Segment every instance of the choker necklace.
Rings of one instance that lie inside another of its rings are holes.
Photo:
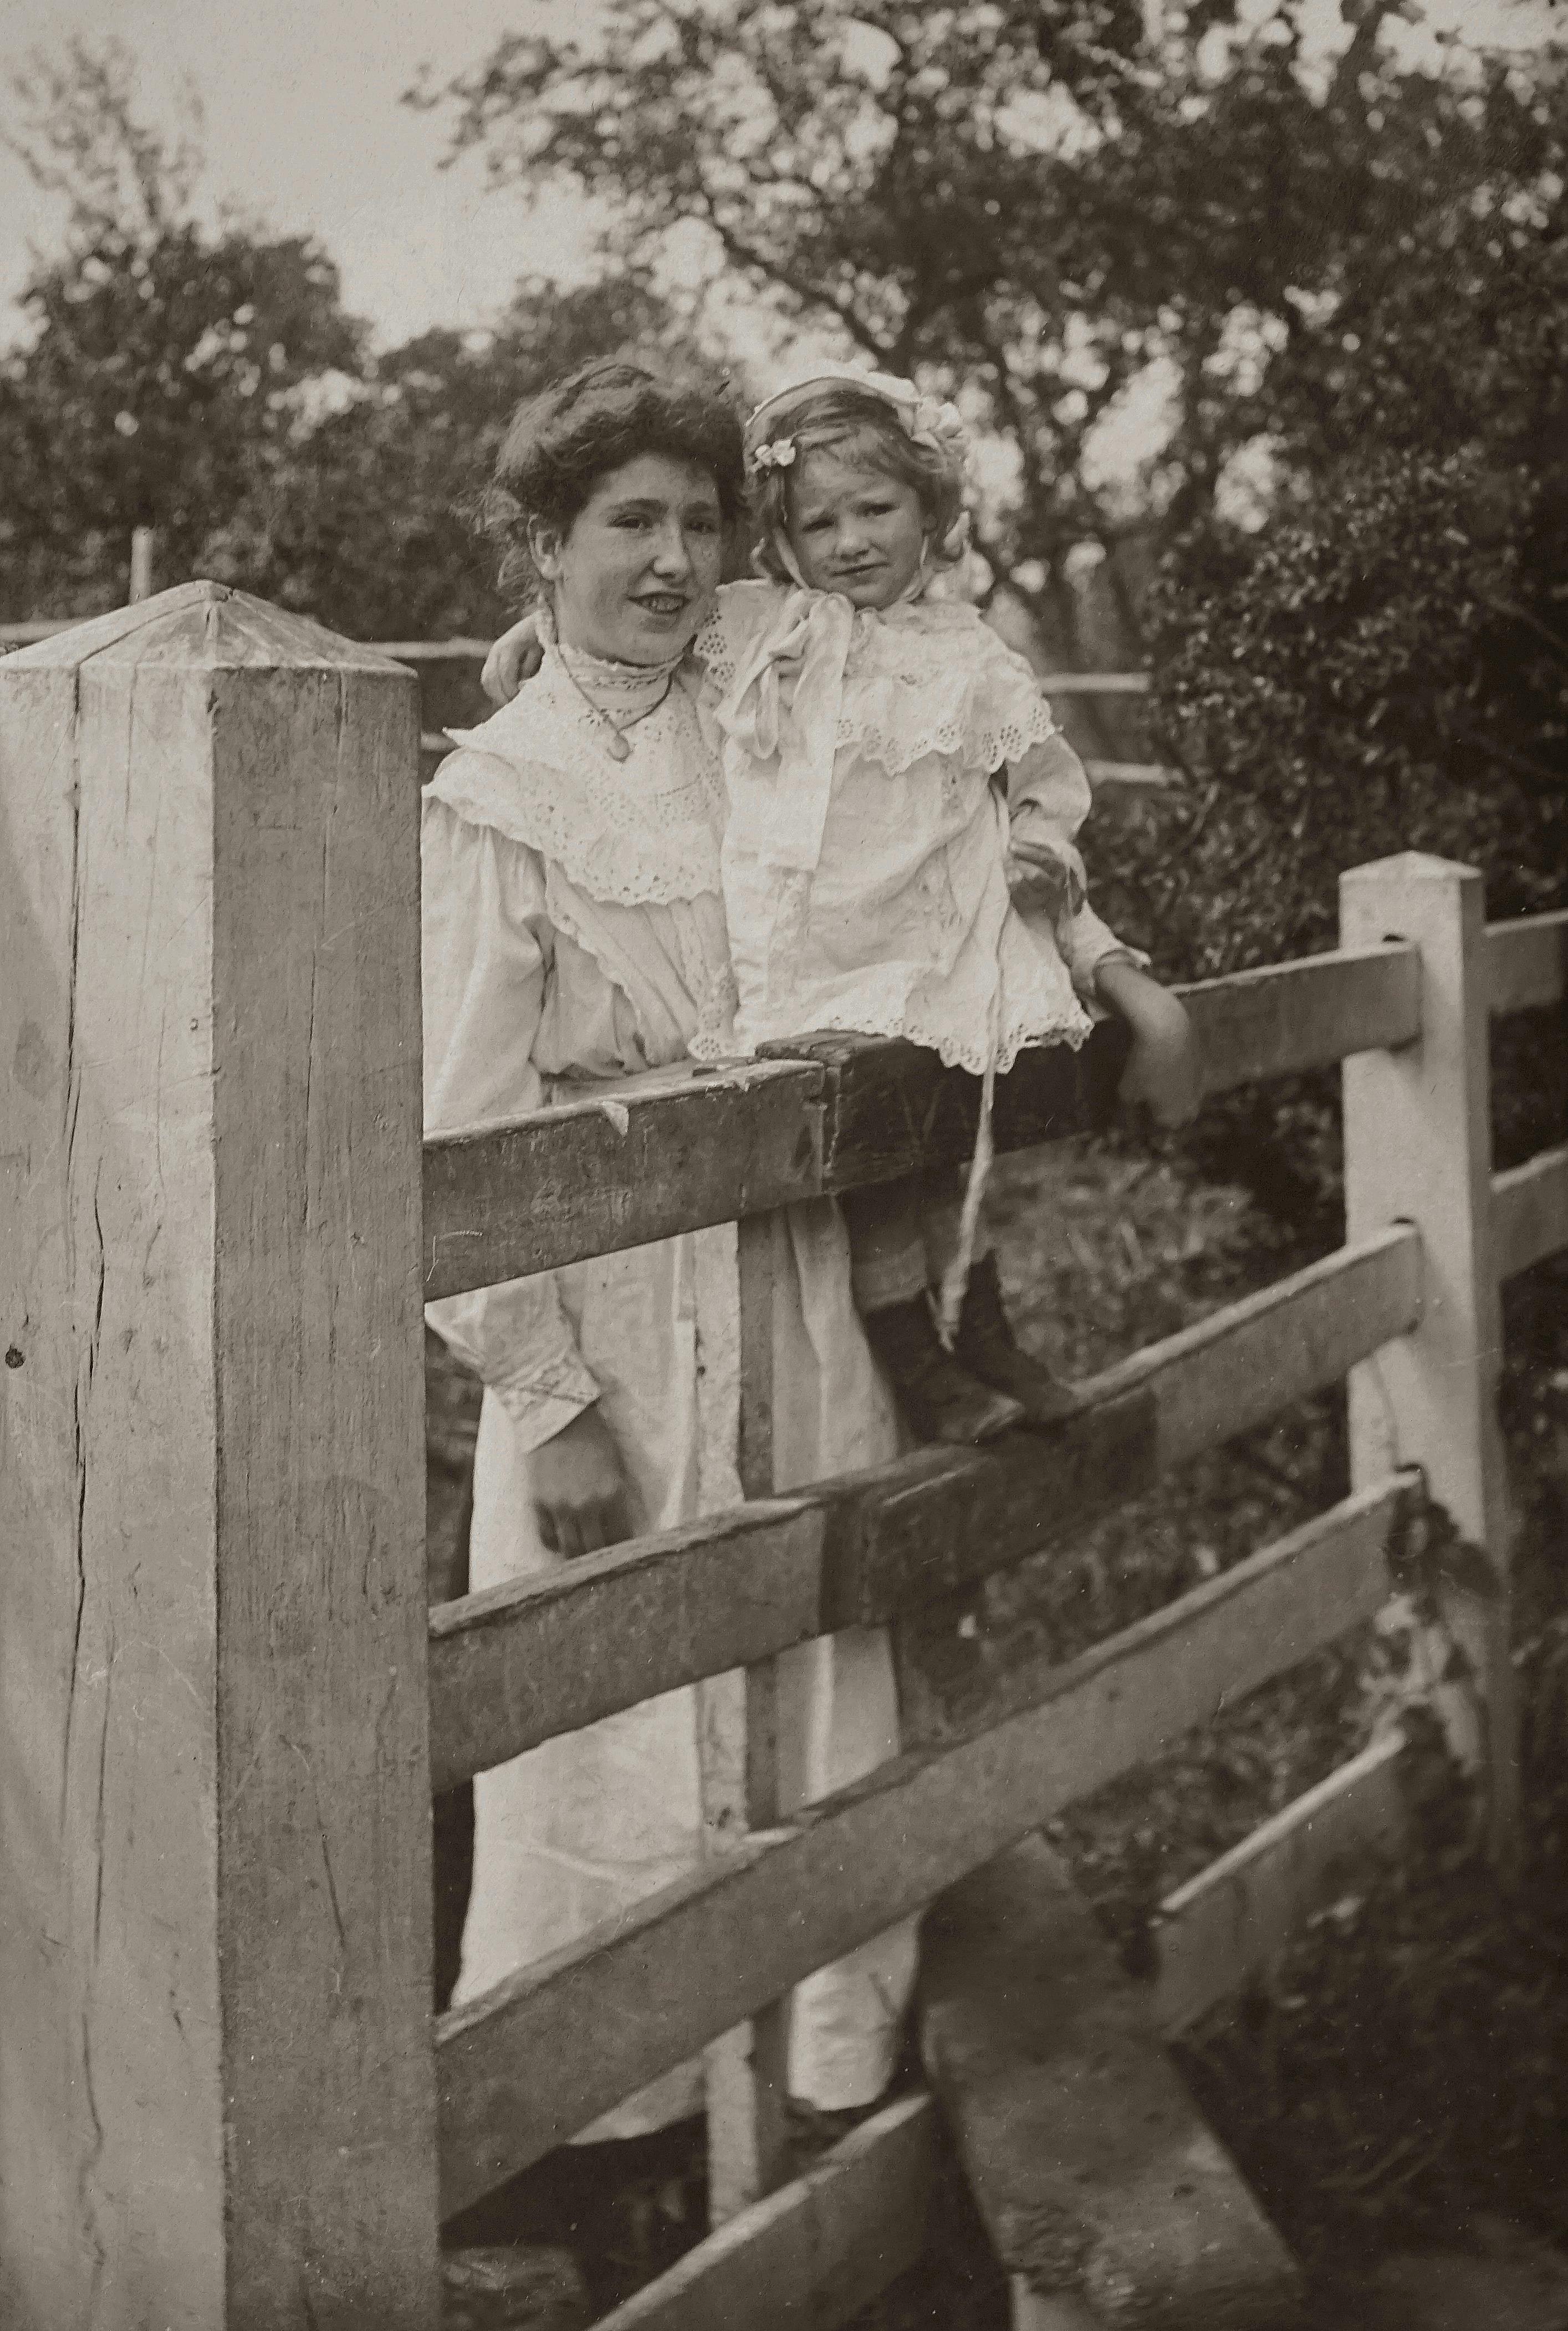
[[[671,670],[658,697],[644,709],[632,715],[622,723],[617,723],[610,713],[594,701],[563,655],[558,658],[560,667],[595,719],[605,732],[604,740],[606,749],[613,759],[622,763],[631,757],[632,749],[622,730],[634,727],[648,719],[664,704],[674,684],[676,673]]]
[[[650,718],[666,702],[687,652],[684,646],[675,656],[647,666],[618,663],[565,645],[560,639],[548,604],[540,607],[537,628],[541,644],[554,651],[555,661],[585,706],[602,734],[607,753],[619,763],[629,759],[632,749],[622,732]],[[576,668],[578,664],[613,698],[622,697],[632,707],[619,719],[590,693]],[[637,700],[650,685],[658,690],[651,700],[637,706]]]

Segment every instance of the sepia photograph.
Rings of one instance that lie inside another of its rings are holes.
[[[0,2331],[1568,2331],[1568,0],[34,0],[0,5]]]

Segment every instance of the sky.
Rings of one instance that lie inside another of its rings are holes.
[[[500,34],[535,12],[525,0],[0,0],[0,60],[16,62],[33,47],[57,56],[73,33],[95,41],[117,34],[139,60],[143,113],[167,121],[182,75],[194,79],[204,105],[209,195],[234,197],[279,232],[315,232],[341,268],[348,309],[369,319],[383,343],[392,344],[432,323],[480,327],[503,305],[518,274],[580,266],[588,246],[584,215],[566,205],[530,220],[517,195],[487,190],[474,157],[443,174],[442,119],[413,112],[398,100],[427,64],[442,79],[482,59]],[[18,319],[14,299],[27,271],[30,243],[50,250],[58,239],[59,214],[10,155],[0,149],[0,344],[13,338]],[[1470,36],[1528,40],[1549,12],[1544,0],[1427,0],[1429,20],[1460,24]],[[581,17],[597,0],[557,0],[556,14]]]
[[[57,56],[72,33],[94,41],[116,34],[139,61],[144,114],[169,121],[181,75],[194,78],[204,106],[208,194],[233,196],[280,233],[314,231],[340,265],[349,310],[370,318],[383,341],[394,342],[430,324],[481,325],[504,303],[518,275],[543,262],[581,256],[586,238],[580,218],[561,213],[530,225],[517,197],[484,190],[482,170],[472,159],[445,174],[438,167],[447,140],[439,119],[404,108],[398,100],[427,64],[443,78],[479,60],[525,14],[518,0],[445,0],[413,7],[404,0],[0,0],[0,57],[14,62],[34,48]],[[28,271],[30,241],[48,250],[58,241],[58,205],[35,192],[14,157],[0,150],[0,340],[14,337],[15,294]]]

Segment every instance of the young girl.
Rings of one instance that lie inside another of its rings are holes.
[[[1123,1091],[1168,1125],[1191,1116],[1197,1082],[1185,1013],[1088,909],[1076,835],[1089,807],[1088,784],[1029,669],[966,604],[926,595],[932,578],[961,555],[966,534],[964,427],[956,412],[885,376],[825,367],[756,407],[745,433],[763,581],[723,585],[693,651],[705,668],[704,699],[718,728],[729,806],[721,861],[742,1049],[816,1030],[904,1036],[983,1079],[979,1141],[964,1202],[946,1176],[854,1193],[846,1201],[857,1308],[916,1431],[928,1440],[982,1441],[1017,1423],[1050,1424],[1075,1396],[1013,1341],[978,1211],[989,1156],[992,1084],[1027,1043],[1080,1043],[1093,1023],[1086,1004],[1109,1004],[1131,1023],[1136,1046]]]

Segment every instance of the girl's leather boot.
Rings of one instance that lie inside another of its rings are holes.
[[[1023,1351],[1016,1342],[1003,1303],[994,1253],[989,1252],[974,1261],[968,1279],[953,1352],[968,1374],[1019,1403],[1025,1422],[1035,1428],[1052,1426],[1081,1406],[1081,1397],[1075,1388],[1058,1378],[1045,1364]]]
[[[872,1348],[891,1382],[914,1431],[923,1441],[970,1445],[987,1441],[1022,1421],[1025,1412],[1019,1399],[978,1379],[966,1365],[943,1347],[927,1296],[923,1295],[864,1314],[863,1323]]]

